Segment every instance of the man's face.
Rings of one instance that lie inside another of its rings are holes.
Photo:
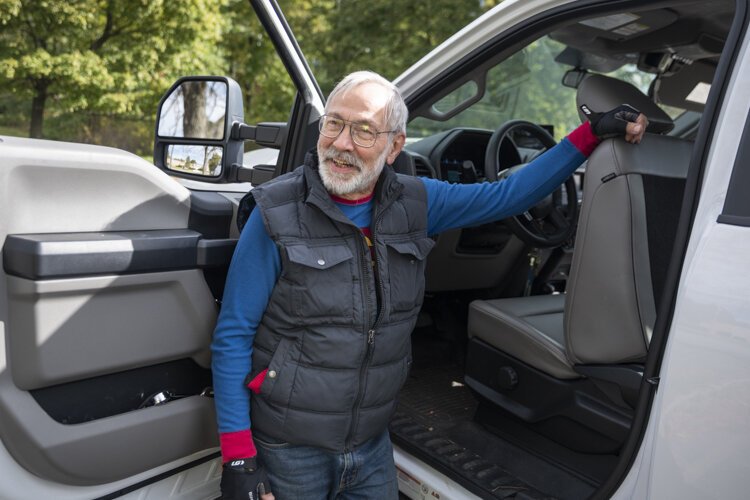
[[[399,153],[404,141],[404,134],[379,134],[374,145],[368,149],[353,143],[348,124],[336,138],[328,138],[320,134],[317,145],[317,149],[320,162],[319,171],[324,185],[329,192],[338,196],[349,199],[357,199],[370,195],[386,162],[391,163]],[[349,122],[364,123],[379,131],[389,130],[385,121],[384,111],[389,91],[378,84],[364,83],[336,96],[327,105],[326,114],[340,118]]]

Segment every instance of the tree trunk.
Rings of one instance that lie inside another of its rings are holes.
[[[34,83],[35,94],[32,101],[31,122],[30,124],[29,137],[34,138],[43,138],[43,128],[44,110],[47,97],[47,90],[50,83],[46,80],[39,80]]]
[[[189,138],[204,139],[209,137],[207,129],[206,102],[206,82],[186,82],[182,84],[184,104],[183,127],[184,137]]]
[[[204,157],[203,161],[202,172],[204,176],[208,176],[210,175],[209,164],[209,149],[211,149],[211,146],[204,146]]]

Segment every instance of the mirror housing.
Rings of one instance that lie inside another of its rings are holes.
[[[191,76],[178,79],[161,99],[158,109],[154,146],[154,165],[174,176],[212,182],[225,182],[237,177],[237,169],[242,166],[243,146],[244,140],[232,133],[233,127],[244,125],[244,113],[242,92],[237,82],[230,78],[218,76]]]
[[[567,71],[564,75],[562,79],[562,84],[566,87],[577,89],[583,80],[588,75],[587,71],[579,68],[575,68]]]

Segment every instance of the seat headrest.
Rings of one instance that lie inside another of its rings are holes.
[[[617,79],[597,74],[590,74],[579,85],[576,98],[579,114],[582,121],[587,120],[579,108],[583,103],[595,112],[606,112],[622,104],[627,104],[636,108],[646,115],[649,121],[647,132],[658,134],[668,133],[674,127],[674,123],[667,113],[663,110],[647,96],[631,84]]]

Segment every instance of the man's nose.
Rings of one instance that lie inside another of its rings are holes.
[[[339,135],[336,138],[333,143],[333,146],[337,149],[341,151],[352,151],[354,148],[354,144],[352,140],[350,126],[346,125]]]

